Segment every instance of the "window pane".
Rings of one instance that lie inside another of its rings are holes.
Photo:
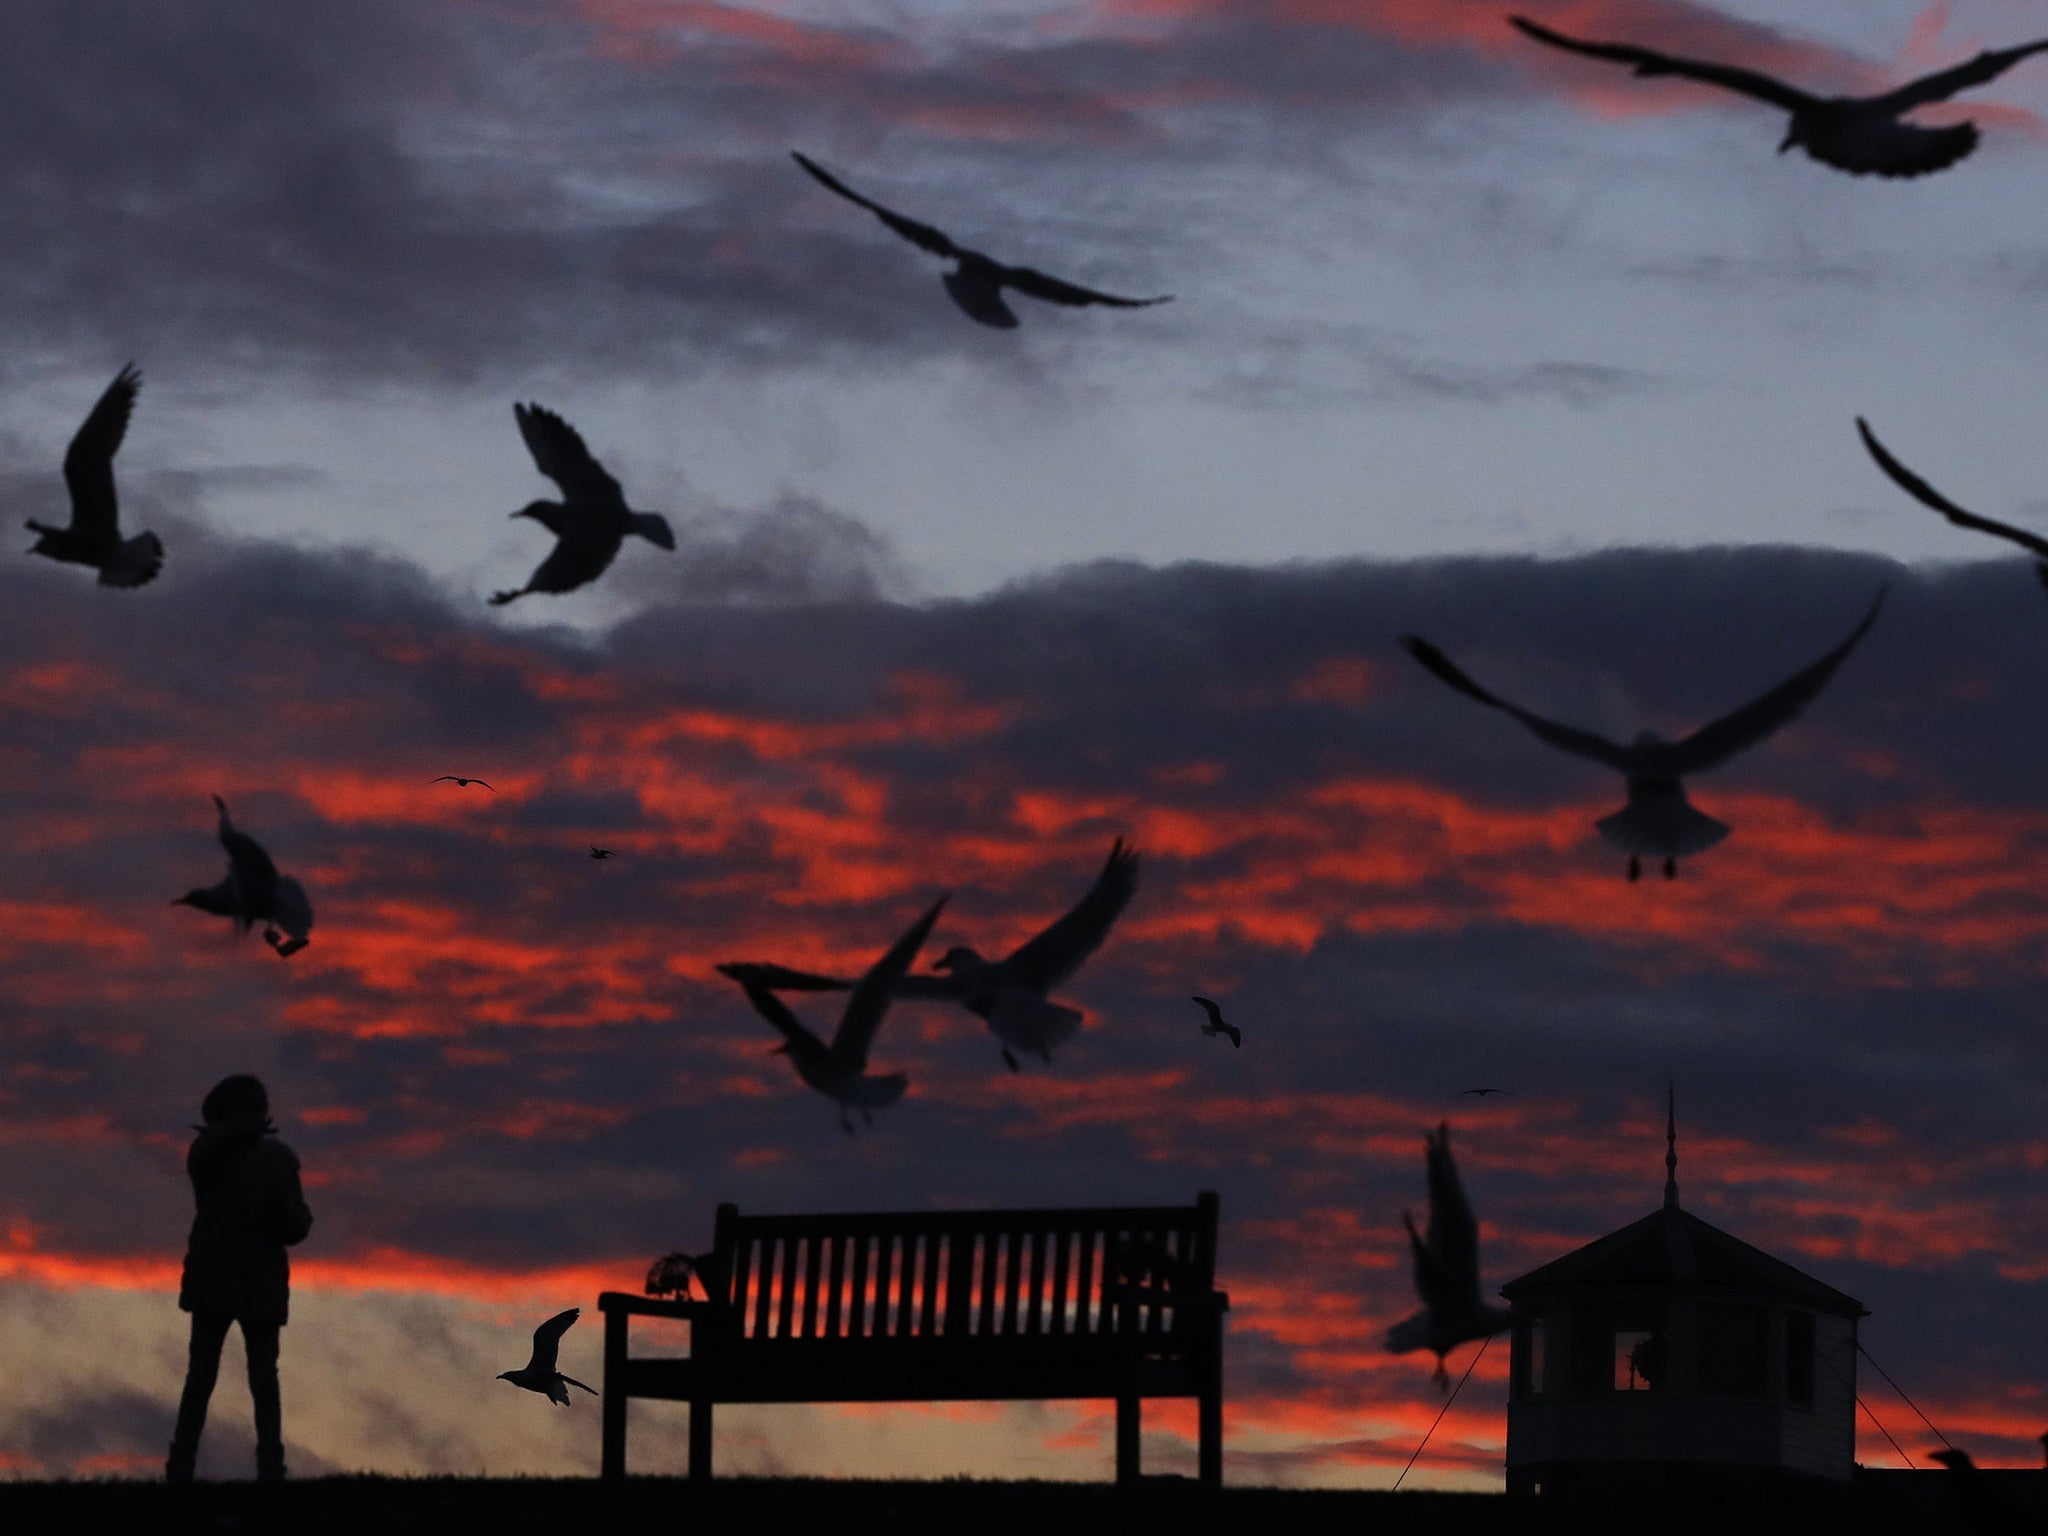
[[[1793,1312],[1787,1316],[1785,1375],[1787,1399],[1797,1405],[1810,1407],[1814,1399],[1816,1321],[1811,1313]]]
[[[1698,1378],[1701,1392],[1717,1395],[1763,1397],[1768,1383],[1768,1317],[1764,1308],[1753,1306],[1702,1305],[1699,1311],[1698,1356]]]

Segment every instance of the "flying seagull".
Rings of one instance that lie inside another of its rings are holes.
[[[1554,47],[1631,66],[1640,77],[1677,76],[1724,88],[1780,107],[1792,115],[1780,154],[1796,146],[1818,161],[1853,174],[1905,178],[1942,170],[1972,153],[1981,135],[1973,122],[1931,128],[1900,121],[1911,109],[1946,100],[1962,90],[1989,82],[2025,58],[2048,47],[2048,38],[2007,49],[1981,52],[1975,58],[1878,95],[1866,97],[1820,97],[1749,69],[1685,59],[1628,44],[1591,42],[1569,37],[1518,15],[1508,19],[1526,35]]]
[[[579,1317],[580,1309],[572,1307],[548,1319],[534,1330],[531,1356],[526,1366],[518,1370],[500,1373],[498,1378],[542,1395],[558,1405],[569,1406],[571,1402],[566,1386],[573,1385],[591,1395],[599,1395],[585,1384],[558,1371],[557,1362],[561,1338]]]
[[[1208,1037],[1227,1036],[1235,1048],[1241,1048],[1241,1033],[1238,1028],[1224,1021],[1219,1005],[1206,997],[1194,996],[1190,999],[1201,1006],[1208,1015],[1208,1020],[1199,1026],[1201,1033]]]
[[[1478,1096],[1483,1097],[1495,1094],[1514,1096],[1514,1091],[1496,1087],[1476,1087],[1462,1090],[1460,1096]]]
[[[2048,586],[2048,538],[1968,511],[1956,505],[1896,459],[1877,438],[1863,418],[1857,417],[1856,423],[1867,450],[1883,472],[1909,494],[1960,527],[1993,534],[2016,544],[2034,554],[2036,574],[2044,586]]]
[[[1142,298],[1122,297],[1082,287],[1027,267],[1008,266],[974,250],[959,246],[940,229],[899,214],[851,189],[800,152],[792,151],[793,159],[825,188],[873,213],[894,232],[932,254],[955,261],[956,267],[941,279],[956,305],[974,320],[993,328],[1016,329],[1020,321],[1002,298],[1002,289],[1010,288],[1026,296],[1072,307],[1095,305],[1144,307],[1169,301],[1171,295]]]
[[[97,568],[99,584],[117,588],[139,587],[157,576],[163,560],[163,546],[156,533],[144,532],[124,541],[119,529],[113,461],[125,435],[142,379],[132,362],[113,379],[74,436],[64,458],[63,471],[72,505],[69,526],[60,527],[27,520],[26,527],[40,536],[29,553]]]
[[[1427,1234],[1418,1236],[1411,1213],[1402,1213],[1412,1249],[1416,1287],[1423,1309],[1391,1327],[1384,1345],[1393,1354],[1428,1348],[1437,1355],[1436,1381],[1448,1390],[1445,1356],[1464,1341],[1489,1337],[1510,1327],[1512,1313],[1481,1301],[1477,1224],[1448,1145],[1448,1124],[1440,1124],[1435,1136],[1425,1135],[1429,1210]]]
[[[559,486],[563,501],[535,500],[510,516],[537,520],[558,538],[555,547],[522,588],[496,592],[489,602],[501,606],[529,593],[566,593],[597,579],[614,560],[627,534],[634,533],[667,550],[675,549],[674,534],[662,515],[630,511],[619,484],[593,457],[579,433],[560,416],[536,404],[514,404],[515,420],[538,470]]]
[[[296,879],[280,874],[269,855],[255,839],[234,826],[223,799],[217,794],[212,797],[218,813],[218,837],[229,858],[228,875],[213,887],[195,888],[172,902],[233,919],[241,932],[260,921],[265,925],[263,936],[281,958],[287,958],[308,946],[314,916],[305,889]]]
[[[591,845],[589,852],[589,857],[594,860],[602,860],[611,858],[615,856],[612,850]]]
[[[778,997],[759,967],[743,964],[720,965],[719,971],[742,984],[753,1007],[785,1037],[776,1052],[789,1055],[802,1081],[839,1103],[843,1129],[852,1135],[848,1107],[860,1108],[864,1123],[872,1124],[871,1109],[896,1103],[908,1088],[906,1074],[870,1075],[867,1071],[868,1054],[896,988],[915,958],[949,899],[941,896],[853,986],[839,1025],[829,1045],[802,1023]]]
[[[905,976],[892,989],[898,999],[956,1002],[983,1019],[1001,1043],[1003,1059],[1012,1071],[1021,1070],[1016,1051],[1029,1051],[1049,1063],[1051,1049],[1073,1037],[1083,1022],[1082,1011],[1050,1001],[1049,992],[1069,979],[1101,944],[1135,891],[1139,856],[1118,837],[1094,885],[1072,909],[1002,960],[988,961],[970,946],[952,946],[934,964],[944,975]],[[850,985],[844,980],[771,964],[746,967],[763,985],[782,990],[839,990]]]
[[[1425,638],[1405,635],[1402,644],[1432,675],[1471,698],[1512,715],[1548,744],[1614,768],[1626,776],[1628,804],[1596,824],[1603,839],[1629,852],[1628,879],[1640,878],[1642,856],[1662,857],[1665,878],[1676,878],[1676,859],[1701,853],[1727,837],[1729,826],[1692,808],[1682,788],[1682,777],[1712,769],[1760,742],[1796,717],[1822,690],[1873,623],[1886,593],[1882,589],[1852,633],[1829,652],[1758,698],[1679,741],[1667,741],[1646,730],[1627,746],[1527,711],[1480,687]]]
[[[468,778],[452,775],[442,775],[430,780],[430,784],[446,781],[455,783],[459,788],[465,788],[471,785],[479,785],[495,793],[494,786],[478,778]]]

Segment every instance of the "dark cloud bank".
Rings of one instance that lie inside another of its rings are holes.
[[[5,1218],[37,1251],[92,1262],[179,1251],[186,1211],[177,1162],[198,1095],[227,1069],[266,1072],[320,1187],[320,1258],[342,1264],[388,1248],[486,1268],[636,1264],[705,1235],[717,1200],[773,1209],[1225,1198],[1225,1268],[1252,1298],[1299,1286],[1342,1297],[1375,1386],[1266,1335],[1256,1298],[1236,1315],[1234,1392],[1334,1402],[1410,1384],[1370,1343],[1406,1302],[1397,1213],[1421,1200],[1420,1130],[1453,1115],[1497,1282],[1645,1211],[1660,1188],[1662,1084],[1679,1083],[1688,1203],[1866,1301],[1877,1356],[1955,1423],[2018,1456],[2017,1416],[2043,1416],[2047,951],[2047,604],[2022,560],[1924,573],[1857,556],[1765,549],[1276,568],[1085,566],[967,600],[908,607],[867,597],[743,604],[662,599],[607,632],[514,631],[391,562],[213,540],[190,529],[156,587],[119,595],[19,560],[0,568],[0,860]],[[1072,989],[1096,1022],[1052,1067],[1011,1077],[974,1019],[906,1007],[885,1028],[877,1063],[910,1071],[914,1094],[849,1143],[708,963],[760,951],[858,964],[939,888],[957,892],[939,941],[1010,945],[1075,896],[1119,832],[1143,844],[1148,867],[1126,927]],[[1737,831],[1676,883],[1629,887],[1588,824],[1619,802],[1618,785],[1424,677],[1394,642],[1419,630],[1510,697],[1605,731],[1689,730],[1830,647],[1887,583],[1879,626],[1804,720],[1694,791]],[[315,945],[287,966],[167,897],[214,874],[210,789],[316,890]],[[1222,1054],[1194,1033],[1190,991],[1223,997],[1247,1044]],[[481,773],[504,786],[495,800],[424,784],[437,772]],[[1518,1087],[1515,1101],[1457,1099],[1479,1080]]]

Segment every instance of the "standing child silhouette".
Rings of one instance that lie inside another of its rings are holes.
[[[278,1360],[280,1330],[287,1320],[289,1269],[286,1247],[304,1239],[313,1220],[302,1194],[297,1156],[274,1134],[265,1087],[256,1077],[238,1073],[217,1083],[202,1103],[203,1121],[186,1157],[196,1204],[178,1303],[192,1318],[189,1365],[165,1472],[169,1482],[190,1482],[225,1337],[233,1322],[242,1328],[256,1432],[258,1480],[271,1482],[284,1476]]]

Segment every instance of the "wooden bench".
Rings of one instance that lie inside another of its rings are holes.
[[[666,1300],[609,1291],[598,1299],[605,1321],[601,1470],[604,1478],[624,1477],[628,1401],[635,1397],[689,1402],[689,1473],[694,1480],[710,1478],[714,1404],[1089,1399],[1116,1401],[1116,1479],[1125,1484],[1138,1479],[1140,1404],[1145,1397],[1198,1398],[1200,1480],[1213,1487],[1221,1481],[1222,1321],[1229,1299],[1213,1286],[1219,1199],[1203,1192],[1193,1206],[745,1217],[730,1203],[718,1207],[713,1252],[696,1266],[709,1300]],[[633,1357],[628,1331],[635,1315],[688,1320],[691,1350],[686,1358]]]

